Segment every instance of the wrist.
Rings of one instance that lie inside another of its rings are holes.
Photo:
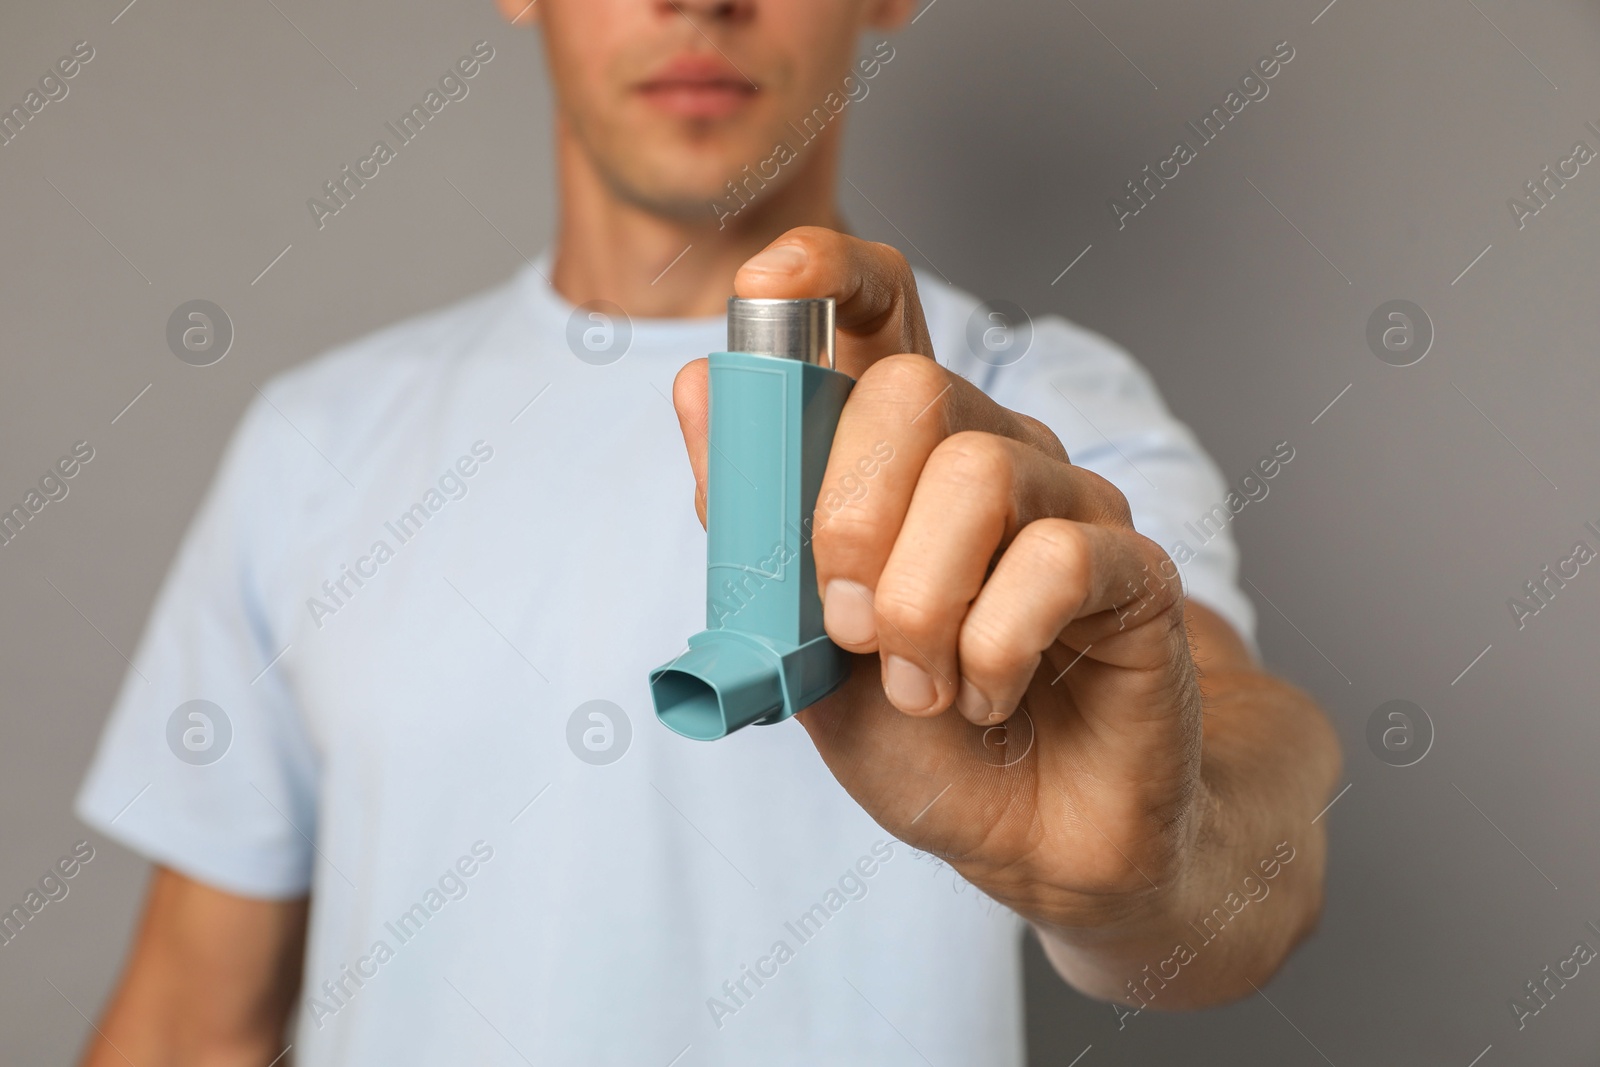
[[[1156,851],[1164,862],[1143,864],[1135,873],[1139,885],[1117,894],[1071,894],[1060,905],[1026,915],[1057,971],[1074,987],[1091,996],[1109,1000],[1126,1000],[1149,964],[1152,972],[1183,938],[1195,939],[1188,922],[1197,900],[1204,897],[1208,872],[1203,861],[1201,846],[1217,806],[1206,782],[1199,779],[1183,814],[1170,825],[1167,841]]]
[[[1126,1005],[1133,1010],[1180,1010],[1211,1006],[1247,996],[1269,981],[1290,950],[1314,929],[1321,909],[1326,837],[1314,826],[1305,836],[1254,846],[1261,854],[1251,861],[1242,850],[1222,847],[1192,858],[1184,879],[1114,924],[1094,929],[1032,921],[1051,963],[1067,982],[1088,995]]]

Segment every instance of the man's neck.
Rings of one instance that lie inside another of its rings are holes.
[[[820,139],[805,156],[788,165],[799,168],[783,186],[771,188],[740,209],[736,218],[717,219],[708,202],[704,221],[669,218],[650,211],[617,195],[595,170],[566,129],[557,130],[561,201],[552,284],[570,304],[606,299],[638,318],[713,316],[724,311],[739,266],[777,237],[795,226],[816,225],[845,230],[834,196],[833,183],[837,153],[836,138]]]

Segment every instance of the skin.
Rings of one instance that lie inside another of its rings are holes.
[[[1126,499],[1110,482],[1071,464],[1059,440],[1038,421],[1003,408],[934,361],[910,269],[898,251],[821,228],[798,228],[741,268],[733,287],[743,297],[834,296],[838,303],[838,367],[858,379],[840,419],[823,486],[841,485],[882,441],[894,449],[863,495],[816,523],[813,546],[828,635],[858,657],[846,686],[798,716],[835,777],[880,825],[913,846],[940,855],[976,886],[1032,923],[1062,978],[1090,995],[1166,1009],[1205,1006],[1251,993],[1313,927],[1320,908],[1326,841],[1314,818],[1326,802],[1339,768],[1338,742],[1308,696],[1260,670],[1233,629],[1209,608],[1184,601],[1174,565],[1159,546],[1133,529]],[[1204,941],[1189,925],[1217,907],[1286,842],[1295,858],[1273,867],[1272,900],[1164,982],[1134,997],[1126,986],[1171,957],[1177,943]],[[680,371],[674,395],[704,517],[707,413],[704,359]]]
[[[215,1067],[263,1067],[280,1054],[288,1042],[282,1036],[298,988],[309,901],[273,901],[249,899],[215,889],[163,868],[155,869],[127,967],[82,1060],[84,1067],[166,1067],[172,1065]]]
[[[911,269],[899,251],[849,236],[833,194],[841,130],[853,103],[731,219],[712,208],[744,166],[769,158],[788,124],[842,85],[861,33],[898,28],[912,15],[912,0],[536,0],[496,0],[513,25],[539,25],[557,96],[555,134],[561,201],[552,284],[571,303],[608,299],[638,318],[718,314],[728,296],[836,298],[839,368],[857,379],[839,426],[824,485],[837,485],[881,442],[894,448],[864,495],[816,522],[814,548],[827,631],[855,660],[846,686],[797,717],[840,784],[891,834],[946,859],[961,875],[1032,923],[1061,977],[1089,995],[1159,1010],[1206,1006],[1246,995],[1272,975],[1320,913],[1326,844],[1316,816],[1329,799],[1341,762],[1333,730],[1307,695],[1262,671],[1232,628],[1208,607],[1185,601],[1167,554],[1133,528],[1126,499],[1106,480],[1075,466],[1047,427],[998,405],[936,363]],[[267,1065],[279,1053],[297,993],[309,902],[248,900],[157,867],[128,967],[82,1062],[87,1065]],[[664,63],[687,56],[736,69],[748,97],[715,117],[671,114],[641,96]],[[673,391],[703,521],[705,501],[706,362],[696,359],[680,372]],[[1222,907],[1240,916],[1211,944],[1191,924]],[[1270,886],[1270,896],[1238,909],[1251,884]],[[1170,961],[1180,940],[1198,950],[1179,967]]]

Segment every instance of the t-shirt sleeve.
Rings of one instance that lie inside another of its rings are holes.
[[[1043,421],[1063,441],[1074,464],[1091,470],[1115,484],[1128,499],[1136,529],[1163,547],[1179,567],[1187,596],[1208,606],[1230,622],[1248,646],[1255,650],[1255,611],[1238,584],[1239,557],[1226,507],[1228,489],[1216,466],[1189,429],[1170,413],[1148,374],[1127,353],[1105,339],[1053,316],[1036,320],[1031,345],[1021,358],[1007,366],[991,366],[960,350],[950,367],[969,377],[1000,404]],[[1195,527],[1205,532],[1204,540],[1192,532]]]
[[[292,540],[284,527],[293,501],[273,453],[284,448],[282,417],[258,398],[244,417],[162,587],[139,648],[103,732],[75,808],[85,823],[150,860],[226,891],[254,897],[286,898],[308,891],[314,852],[317,768],[315,753],[285,674],[283,626],[274,626],[265,593],[273,587],[277,559]]]

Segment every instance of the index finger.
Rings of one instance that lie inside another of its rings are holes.
[[[856,379],[882,357],[911,352],[931,359],[935,357],[911,267],[901,253],[890,245],[866,241],[821,227],[809,226],[790,229],[742,266],[735,279],[735,292],[738,297],[771,299],[834,298],[837,329],[836,369]]]

